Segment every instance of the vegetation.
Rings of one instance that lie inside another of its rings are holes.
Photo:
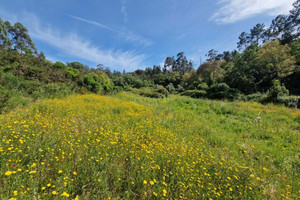
[[[73,96],[62,99],[43,100],[24,108],[0,116],[0,133],[2,137],[0,144],[0,198],[37,199],[204,199],[213,198],[232,199],[296,199],[299,194],[299,162],[298,155],[300,111],[272,105],[263,106],[257,103],[234,103],[206,100],[196,100],[186,97],[172,96],[160,100],[145,98],[132,94],[122,93],[117,96],[109,97],[94,95]]]
[[[289,15],[279,15],[274,19],[269,28],[262,24],[255,25],[249,33],[244,32],[239,36],[238,49],[221,53],[213,49],[207,53],[208,59],[195,70],[182,51],[175,57],[167,57],[163,67],[155,66],[126,73],[111,70],[100,64],[94,69],[77,62],[63,63],[58,61],[54,63],[46,60],[43,52],[38,52],[25,27],[20,23],[3,22],[0,17],[0,114],[0,199],[165,199],[297,199],[300,195],[300,172],[299,149],[300,111],[295,108],[300,108],[300,39],[299,14],[300,0],[296,0]]]

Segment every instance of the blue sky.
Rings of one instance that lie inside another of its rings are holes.
[[[13,23],[19,21],[28,28],[29,32],[39,51],[43,51],[48,59],[53,62],[57,60],[64,62],[77,61],[94,68],[98,64],[103,64],[114,70],[123,71],[121,70],[131,71],[162,64],[166,56],[175,56],[179,52],[184,51],[186,56],[194,62],[194,67],[199,66],[201,56],[203,61],[208,50],[215,49],[221,52],[235,49],[240,32],[248,31],[257,23],[263,23],[269,25],[272,19],[279,14],[287,14],[292,7],[293,0],[169,0],[88,0],[84,1],[74,0],[2,0],[0,6],[0,17]]]

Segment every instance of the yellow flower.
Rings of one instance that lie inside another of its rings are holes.
[[[10,171],[8,171],[4,173],[6,174],[4,175],[8,176],[12,174],[12,172]]]
[[[55,195],[58,193],[56,191],[52,191],[52,194]]]
[[[59,170],[58,173],[60,174],[64,171],[61,170]]]
[[[47,188],[45,187],[40,188],[43,190],[44,190]]]
[[[64,192],[61,194],[61,196],[68,197],[70,196],[68,193]]]
[[[151,183],[149,184],[154,185],[154,182],[152,181],[149,182]]]
[[[153,195],[157,197],[159,195],[155,192],[153,192]]]
[[[13,191],[14,195],[17,196],[18,195],[18,191]]]
[[[30,171],[29,174],[34,174],[38,171]]]
[[[142,182],[145,184],[147,184],[147,181],[145,180]]]
[[[37,166],[36,165],[36,163],[34,163],[30,166],[33,167]]]
[[[10,200],[17,200],[17,199],[13,197],[13,198],[8,199]]]
[[[51,183],[47,184],[47,187],[50,187],[51,185]]]
[[[255,175],[251,174],[250,177],[255,177]]]
[[[77,172],[73,172],[73,175],[77,175]]]

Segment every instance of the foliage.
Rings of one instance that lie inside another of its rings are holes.
[[[225,99],[232,100],[242,98],[239,96],[241,96],[240,92],[236,89],[231,88],[225,83],[217,83],[219,84],[215,84],[211,85],[207,92],[208,94],[208,98],[215,99]]]
[[[267,95],[267,101],[274,102],[274,103],[278,103],[282,97],[287,97],[289,95],[289,91],[287,90],[283,84],[281,84],[279,80],[275,80],[273,83],[273,86],[268,90]]]
[[[187,90],[183,92],[182,91],[181,95],[186,96],[188,96],[194,98],[201,98],[206,97],[206,93],[207,95],[206,91],[202,90]]]
[[[268,77],[272,79],[281,79],[291,74],[295,71],[296,67],[295,62],[295,57],[290,54],[291,50],[291,49],[288,44],[282,45],[281,46],[278,40],[274,40],[263,45],[258,51],[258,59],[257,57],[259,67],[264,71],[265,77]]]

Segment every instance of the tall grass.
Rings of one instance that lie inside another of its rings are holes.
[[[218,101],[196,100],[185,97],[172,96],[165,99],[152,99],[126,93],[117,96],[107,97],[95,95],[72,96],[62,99],[43,100],[31,105],[0,116],[0,132],[1,136],[0,147],[0,199],[7,199],[204,199],[263,199],[270,198],[283,199],[296,198],[299,194],[299,148],[299,111],[271,105],[263,106],[256,103],[231,103]]]

